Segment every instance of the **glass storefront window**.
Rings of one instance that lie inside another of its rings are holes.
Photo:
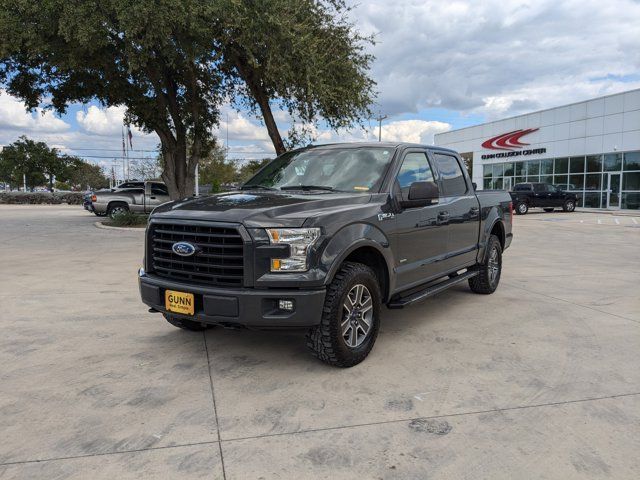
[[[601,190],[602,175],[598,173],[599,174],[587,174],[585,177],[585,190]]]
[[[640,209],[640,193],[634,192],[623,192],[621,195],[621,208],[626,209]]]
[[[554,171],[555,175],[568,173],[569,169],[568,170],[569,165],[568,158],[556,158],[554,161]]]
[[[553,177],[552,175],[548,175],[546,176],[540,176],[540,182],[544,183],[553,184]]]
[[[585,158],[583,157],[570,157],[569,162],[570,160],[570,173],[583,173],[585,170],[584,161],[585,163]]]
[[[553,165],[553,159],[549,159],[547,160],[541,160],[540,163],[540,174],[543,175],[552,175],[554,166]]]
[[[579,207],[583,207],[584,205],[584,196],[583,192],[575,192],[577,197],[577,200],[576,205]]]
[[[483,183],[483,188],[486,189],[491,189],[491,186],[492,182],[491,178],[484,178]]]
[[[490,178],[492,175],[492,165],[484,165],[483,168],[483,177],[486,178]]]
[[[584,187],[584,175],[580,174],[582,175],[570,175],[569,178],[569,184],[570,190],[582,190]]]
[[[539,183],[540,181],[540,177],[538,176],[530,176],[528,175],[526,181],[532,183]]]
[[[567,189],[568,179],[568,175],[564,174],[565,175],[554,175],[554,179],[553,184],[558,185],[560,185],[562,189]]]
[[[601,195],[600,192],[586,192],[584,196],[584,207],[599,208],[600,208]]]
[[[504,166],[504,176],[513,176],[514,174],[514,172],[513,163],[505,163]]]
[[[539,161],[531,161],[525,163],[526,167],[526,173],[527,177],[532,176],[539,175],[540,171],[539,166]]]
[[[494,179],[492,183],[493,183],[492,189],[497,190],[501,190],[503,187],[503,179],[501,178],[496,178],[498,179]]]
[[[503,164],[494,164],[493,167],[493,176],[494,178],[503,176]]]
[[[618,153],[614,153],[612,154],[608,154],[604,155],[604,171],[620,171],[622,164],[622,154]]]
[[[523,175],[524,173],[524,166],[523,162],[517,162],[514,164],[515,170],[515,175],[518,176]]]
[[[623,175],[623,185],[622,190],[640,190],[640,172],[625,172]]]
[[[518,176],[514,178],[514,184],[523,183],[526,181],[525,177],[521,176]]]
[[[640,151],[636,152],[628,152],[624,154],[624,171],[636,170],[640,170]]]
[[[587,172],[602,172],[602,155],[591,155],[586,157],[586,168]]]

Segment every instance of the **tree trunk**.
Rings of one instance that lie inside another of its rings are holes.
[[[259,106],[270,138],[274,146],[277,155],[287,152],[273,115],[268,98],[261,91],[254,95]]]
[[[195,165],[190,165],[192,162],[187,163],[186,145],[181,148],[167,148],[163,143],[162,147],[164,160],[164,169],[161,176],[167,187],[169,192],[170,198],[174,200],[189,198],[194,195],[195,187]]]

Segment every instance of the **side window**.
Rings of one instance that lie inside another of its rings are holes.
[[[162,184],[152,184],[151,187],[151,193],[154,195],[168,195],[168,191],[166,186]]]
[[[467,186],[465,180],[461,167],[457,159],[450,155],[435,153],[434,156],[440,174],[443,192],[443,196],[460,196],[466,194],[467,190]]]
[[[533,186],[534,192],[539,193],[547,191],[544,185],[544,184],[534,184]]]
[[[412,183],[422,181],[434,181],[434,177],[429,163],[425,153],[417,152],[411,152],[406,155],[397,177],[397,182],[402,190],[407,189]]]

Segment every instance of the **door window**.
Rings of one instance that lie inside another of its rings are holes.
[[[461,196],[467,193],[467,185],[462,170],[458,161],[454,156],[436,153],[434,156],[440,174],[443,192],[443,196]]]
[[[151,193],[154,195],[169,195],[168,190],[166,186],[161,184],[152,184],[151,187]]]
[[[397,181],[404,196],[408,193],[409,188],[412,183],[428,181],[434,182],[434,176],[427,158],[426,154],[422,152],[411,152],[406,154],[402,165],[397,177]]]

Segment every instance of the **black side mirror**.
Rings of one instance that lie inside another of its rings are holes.
[[[427,206],[433,204],[439,197],[439,191],[435,182],[427,181],[422,182],[415,182],[410,185],[408,195],[408,199],[403,198],[400,202],[400,206],[403,208],[413,208]]]
[[[477,184],[476,182],[472,182],[473,190],[476,191],[477,191]]]

